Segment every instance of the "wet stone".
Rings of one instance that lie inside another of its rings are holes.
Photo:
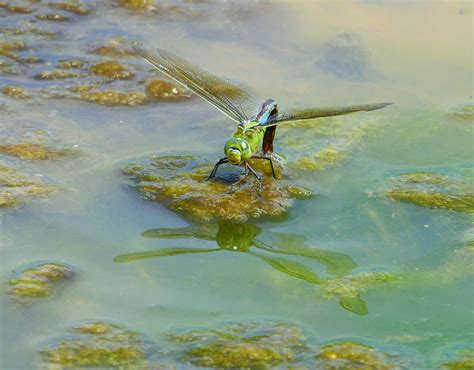
[[[286,323],[268,322],[239,323],[229,324],[219,329],[199,330],[177,333],[173,333],[169,335],[170,340],[182,347],[180,360],[193,365],[202,367],[219,368],[267,368],[297,362],[301,353],[306,350],[305,339],[300,330],[295,326]]]
[[[395,200],[412,203],[425,207],[447,209],[454,211],[471,213],[474,212],[474,194],[472,190],[472,173],[467,169],[462,173],[454,175],[430,172],[418,172],[402,174],[389,179],[389,188],[385,193],[387,197]]]
[[[143,339],[141,334],[124,328],[120,325],[108,322],[98,321],[83,323],[73,328],[68,336],[55,339],[53,343],[40,351],[44,367],[48,369],[83,368],[118,368],[122,369],[153,368],[146,358],[155,350],[151,344]]]
[[[38,298],[50,296],[55,288],[62,282],[69,279],[73,276],[73,272],[68,266],[57,263],[43,263],[24,270],[17,277],[7,281],[8,293],[16,302],[23,304],[30,304]]]
[[[200,161],[188,156],[163,156],[153,158],[146,164],[132,164],[124,169],[124,173],[131,173],[132,182],[137,190],[144,198],[164,205],[170,209],[192,220],[202,222],[210,222],[218,220],[227,220],[237,222],[245,222],[251,219],[266,218],[277,218],[285,216],[293,206],[295,199],[308,198],[315,196],[313,192],[284,179],[274,180],[269,169],[264,172],[262,187],[260,192],[258,181],[249,176],[231,189],[229,184],[238,180],[235,176],[229,175],[221,166],[219,173],[228,178],[218,177],[210,181],[206,180],[214,165],[205,161]],[[140,171],[138,165],[143,165],[144,169]]]

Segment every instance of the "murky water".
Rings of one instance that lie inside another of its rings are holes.
[[[435,2],[415,3],[383,1],[262,3],[176,2],[159,11],[126,9],[111,1],[84,3],[92,10],[86,15],[69,14],[68,22],[41,21],[35,15],[48,13],[42,8],[26,15],[0,8],[0,42],[23,41],[30,47],[20,57],[37,56],[43,63],[20,63],[9,55],[0,54],[1,61],[20,71],[19,75],[2,71],[0,86],[21,85],[33,98],[21,101],[5,94],[1,98],[0,143],[36,142],[76,151],[74,155],[39,162],[0,153],[0,163],[60,188],[54,195],[0,211],[0,279],[5,282],[26,267],[47,260],[71,265],[76,275],[45,298],[22,307],[1,289],[1,368],[39,368],[42,348],[82,320],[102,320],[116,322],[137,331],[166,348],[165,334],[169,331],[219,327],[222,323],[270,320],[298,325],[312,347],[346,338],[371,345],[379,350],[397,353],[411,366],[431,367],[459,358],[458,352],[473,345],[472,247],[472,213],[401,202],[384,195],[393,176],[411,172],[434,172],[465,179],[464,193],[472,193],[473,135],[472,116],[462,120],[453,113],[472,99],[472,5],[468,2]],[[314,198],[296,201],[287,218],[250,221],[245,231],[235,231],[233,245],[216,238],[217,228],[205,239],[190,236],[177,238],[141,236],[148,230],[191,226],[185,218],[162,205],[143,200],[120,171],[125,166],[152,155],[190,155],[211,160],[221,157],[222,146],[233,130],[232,122],[197,98],[171,102],[156,101],[140,106],[106,106],[86,102],[64,93],[71,86],[85,83],[74,79],[58,80],[33,79],[35,74],[52,69],[60,59],[82,59],[90,63],[106,60],[119,60],[138,75],[134,79],[110,82],[111,87],[122,91],[144,89],[140,81],[149,68],[140,58],[103,57],[88,53],[94,48],[116,39],[139,40],[144,46],[167,48],[205,69],[250,86],[260,99],[275,98],[281,108],[345,105],[393,100],[394,105],[379,111],[339,117],[300,128],[296,125],[277,130],[276,152],[291,159],[302,150],[315,152],[328,146],[342,150],[344,158],[305,173],[296,181],[318,194]],[[350,277],[386,272],[393,280],[358,286],[356,307],[342,303],[341,294],[331,294],[331,284],[351,285]],[[119,256],[177,248],[222,249],[211,253],[193,253],[120,262]],[[320,281],[309,281],[308,274],[288,274],[288,266],[275,264],[273,257],[287,257],[308,267]],[[10,31],[38,27],[59,33],[54,38]],[[277,252],[297,245],[306,249],[292,257]],[[299,362],[313,368],[314,355],[305,355]],[[184,368],[191,365],[168,358],[162,362]],[[330,265],[342,263],[341,274],[331,274]],[[307,250],[320,251],[327,257],[308,257]],[[298,145],[298,133],[304,133],[308,141]],[[51,97],[52,91],[63,95],[59,100]]]

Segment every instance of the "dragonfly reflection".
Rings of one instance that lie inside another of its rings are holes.
[[[156,52],[148,51],[135,44],[133,46],[137,53],[161,72],[190,90],[223,113],[238,125],[233,135],[226,143],[224,147],[225,156],[216,163],[208,179],[215,177],[218,168],[221,164],[228,163],[244,167],[246,176],[250,173],[256,177],[261,183],[261,177],[250,165],[248,161],[252,159],[267,160],[271,167],[273,177],[276,178],[272,159],[273,142],[277,125],[298,121],[341,115],[355,112],[376,110],[385,107],[391,103],[366,104],[342,107],[295,109],[279,113],[276,102],[272,99],[268,99],[261,105],[257,104],[251,94],[245,89],[213,75],[195,66],[181,58],[167,51],[158,48]]]
[[[185,254],[200,254],[229,251],[244,253],[259,259],[279,271],[286,274],[308,282],[324,286],[325,280],[317,275],[306,265],[293,259],[280,257],[282,255],[307,258],[315,260],[324,265],[329,274],[339,276],[351,273],[357,265],[348,255],[342,253],[314,248],[307,245],[304,236],[294,234],[271,232],[250,224],[237,224],[227,221],[221,221],[216,224],[196,224],[183,228],[159,228],[146,231],[141,235],[148,238],[167,239],[196,239],[213,241],[217,243],[218,248],[187,248],[183,247],[169,248],[162,248],[151,251],[123,254],[114,258],[114,262],[127,262],[136,260],[180,255]],[[360,297],[340,297],[340,302],[343,307],[358,314],[366,314],[365,304]]]

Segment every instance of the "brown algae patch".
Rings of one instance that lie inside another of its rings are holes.
[[[1,92],[7,96],[8,96],[15,99],[26,99],[30,98],[30,95],[29,95],[24,87],[17,85],[8,85],[1,88]]]
[[[14,300],[22,304],[30,303],[39,298],[50,296],[55,287],[60,283],[72,277],[73,273],[69,266],[57,263],[42,263],[22,271],[17,278],[11,279],[7,281],[8,293]]]
[[[130,176],[138,192],[146,199],[163,204],[170,209],[196,221],[203,222],[210,222],[218,220],[227,220],[241,223],[253,219],[269,217],[274,218],[281,217],[287,214],[293,205],[296,199],[313,197],[314,193],[308,189],[302,188],[287,180],[275,180],[270,176],[264,176],[261,193],[257,182],[250,177],[235,186],[231,193],[229,184],[217,180],[205,181],[213,167],[211,163],[200,162],[189,156],[163,156],[151,158],[147,166],[141,167],[135,164],[125,167],[124,173]]]
[[[330,343],[321,347],[316,357],[318,369],[332,370],[355,369],[384,370],[399,369],[399,367],[392,364],[387,355],[384,353],[368,345],[353,341],[342,341],[340,342]]]
[[[116,368],[125,369],[152,368],[146,359],[150,352],[149,343],[145,342],[139,333],[126,329],[119,325],[107,322],[99,321],[83,323],[73,328],[70,335],[56,339],[53,344],[41,350],[40,355],[46,368],[99,368]]]
[[[58,149],[47,146],[41,144],[27,143],[18,143],[16,144],[0,144],[0,154],[3,154],[16,157],[23,159],[30,160],[43,160],[54,159],[74,154],[73,150],[62,149]]]
[[[145,92],[149,99],[156,100],[181,100],[190,97],[185,90],[174,83],[158,79],[148,82],[145,88]]]
[[[386,196],[395,200],[413,203],[425,207],[447,209],[454,211],[471,213],[474,212],[474,194],[472,190],[472,177],[464,175],[462,176],[450,176],[432,172],[416,172],[412,173],[408,173],[393,177],[389,180],[390,184],[389,190],[385,191]]]
[[[115,80],[120,79],[130,79],[134,77],[134,74],[126,69],[122,64],[116,61],[104,61],[91,66],[90,69],[91,73],[97,76],[106,77],[106,78]]]
[[[56,188],[46,183],[37,181],[26,175],[17,173],[14,169],[0,164],[0,209],[4,208],[8,208],[20,205],[27,200],[48,195],[56,191]]]
[[[296,362],[300,354],[306,349],[304,337],[298,327],[286,323],[270,322],[245,322],[241,323],[229,324],[219,329],[198,330],[179,333],[172,333],[168,336],[173,342],[183,347],[182,351],[181,360],[196,366],[215,368],[269,368],[280,365]]]

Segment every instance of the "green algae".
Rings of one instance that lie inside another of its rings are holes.
[[[50,12],[50,13],[38,15],[35,17],[39,20],[44,20],[56,22],[65,22],[70,20],[70,17],[65,15],[61,13],[54,12]]]
[[[43,263],[24,270],[18,274],[18,277],[7,281],[8,293],[16,302],[23,304],[31,304],[35,299],[49,296],[57,285],[61,282],[70,279],[74,273],[68,266],[57,263]]]
[[[72,13],[78,15],[87,15],[89,14],[91,10],[83,3],[81,2],[76,1],[72,2],[54,2],[56,3],[51,2],[46,4],[48,7],[58,9]]]
[[[149,99],[156,100],[181,100],[187,98],[189,98],[189,94],[186,93],[184,89],[174,83],[158,79],[156,79],[147,83],[145,87],[145,92]]]
[[[30,98],[30,95],[29,95],[24,87],[17,85],[6,85],[8,86],[4,86],[1,90],[2,93],[12,98],[17,99],[26,99]]]
[[[121,6],[129,9],[138,10],[151,10],[155,9],[156,4],[156,0],[119,0],[118,3]]]
[[[368,272],[355,275],[333,278],[328,278],[321,282],[321,286],[326,296],[330,297],[334,296],[339,297],[341,306],[350,311],[359,315],[368,315],[368,310],[365,301],[361,298],[361,294],[369,288],[382,284],[388,284],[396,282],[400,280],[400,275],[398,274],[382,272]]]
[[[443,363],[441,366],[442,369],[457,370],[470,370],[474,368],[474,349],[465,349],[458,352],[458,360],[455,360]]]
[[[399,368],[399,367],[392,364],[384,353],[368,345],[353,341],[342,341],[327,344],[321,347],[316,357],[317,363],[317,368],[331,370],[356,369],[379,370],[387,370]]]
[[[415,172],[413,173],[406,173],[390,178],[390,187],[385,193],[386,196],[395,200],[412,203],[418,205],[430,208],[448,209],[452,211],[474,213],[474,194],[472,191],[472,177],[464,175],[462,176],[452,176],[431,172]]]
[[[112,323],[99,321],[97,322],[87,322],[77,326],[72,329],[72,334],[66,338],[62,337],[55,340],[53,344],[41,350],[40,355],[46,368],[54,369],[58,368],[99,367],[129,369],[146,368],[151,365],[147,362],[147,357],[150,351],[149,345],[145,342],[139,333],[126,329],[119,325]]]
[[[105,61],[94,64],[90,68],[91,73],[97,76],[105,77],[109,79],[115,80],[119,79],[121,80],[126,79],[130,79],[134,77],[134,73],[126,69],[123,64],[116,61]]]
[[[205,181],[212,168],[211,164],[185,156],[165,156],[151,159],[146,169],[132,176],[133,183],[140,194],[146,199],[163,204],[170,209],[190,219],[201,222],[210,222],[223,219],[242,223],[251,219],[266,218],[279,218],[287,215],[293,205],[296,198],[308,198],[313,196],[312,192],[306,189],[297,190],[297,186],[289,180],[275,180],[268,176],[263,179],[261,193],[253,179],[249,177],[241,183],[231,192],[228,184],[221,181]],[[151,175],[157,181],[148,181]]]
[[[76,59],[63,59],[65,60],[60,60],[57,65],[57,68],[64,69],[80,69],[84,67],[85,63],[84,61]]]
[[[180,333],[170,333],[169,337],[171,341],[183,347],[181,360],[196,366],[216,368],[267,368],[296,362],[300,354],[306,350],[305,338],[298,327],[286,323],[270,322],[246,322],[226,325],[222,328],[211,330],[198,330]]]
[[[472,104],[467,104],[459,107],[451,112],[450,111],[451,116],[457,119],[458,120],[472,122],[474,119],[474,105]]]
[[[30,143],[18,143],[16,144],[0,144],[0,154],[3,154],[16,157],[23,159],[30,160],[46,160],[58,158],[71,155],[75,152],[74,151],[65,149],[58,149],[44,145],[40,144]]]
[[[147,97],[143,94],[141,92],[135,91],[124,92],[111,89],[104,90],[100,91],[91,91],[91,87],[85,86],[80,93],[78,99],[92,103],[107,106],[138,106],[143,105],[147,103]]]
[[[0,163],[0,209],[18,206],[31,199],[43,197],[58,190],[54,187],[45,183],[35,180],[29,176],[20,173],[9,167],[5,166]]]
[[[82,74],[77,73],[65,70],[54,70],[50,71],[44,71],[39,73],[32,77],[35,79],[38,80],[60,80],[64,79],[77,78],[83,76]]]

